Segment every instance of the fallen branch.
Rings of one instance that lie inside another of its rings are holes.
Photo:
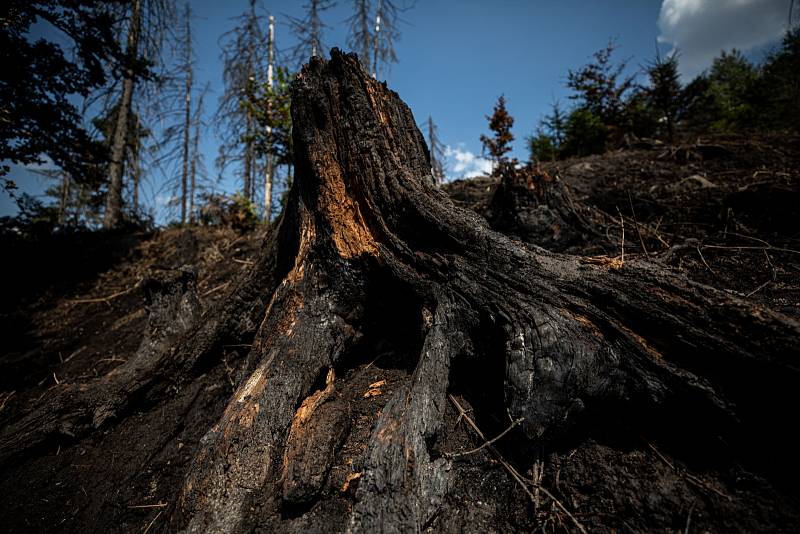
[[[649,253],[647,249],[643,238],[641,233],[634,209],[630,192],[628,192],[628,197],[634,224],[639,240],[645,255],[649,257]]]
[[[508,463],[499,452],[485,437],[474,421],[470,418],[452,394],[447,394],[450,400],[459,412],[459,418],[463,418],[469,425],[472,429],[484,442],[483,446],[487,447],[496,457],[498,462],[503,465],[515,481],[522,487],[533,503],[536,503],[536,498],[526,484],[524,479],[515,468]],[[537,489],[541,490],[544,494],[554,502],[572,521],[579,530],[584,534],[588,534],[586,529],[577,519],[554,495],[541,485],[537,485]]]
[[[230,280],[213,288],[201,294],[201,297],[204,298],[226,287],[230,284]]]
[[[141,509],[158,508],[162,508],[167,506],[169,504],[162,502],[160,502],[155,504],[139,505],[129,505],[128,508],[131,509]]]
[[[800,255],[800,251],[796,250],[779,247],[767,246],[733,246],[711,245],[703,245],[703,248],[725,250],[759,250],[783,252],[796,254]]]
[[[0,393],[0,410],[1,412],[4,408],[7,402],[16,392],[14,391],[9,391],[11,392],[6,392]]]
[[[707,484],[697,477],[691,474],[680,470],[661,453],[652,443],[645,441],[648,446],[656,455],[659,459],[679,476],[695,486],[712,492],[730,501],[732,498],[728,495],[713,487]]]
[[[163,510],[160,510],[153,519],[148,525],[143,532],[143,534],[147,534],[147,533],[153,525],[163,512]]]
[[[478,447],[468,451],[456,453],[447,453],[443,456],[450,458],[456,458],[476,453],[488,446],[493,444],[499,440],[514,428],[520,424],[525,419],[520,418],[514,421],[513,421],[511,425],[494,438],[484,443]]]
[[[67,301],[73,304],[95,303],[104,302],[108,302],[119,297],[129,293],[133,291],[139,287],[141,283],[140,279],[136,284],[124,290],[105,297],[94,298],[88,299],[76,299]]]

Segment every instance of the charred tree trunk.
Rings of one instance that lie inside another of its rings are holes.
[[[500,181],[490,201],[487,218],[492,228],[505,234],[514,236],[523,241],[554,251],[563,252],[584,241],[587,236],[598,234],[594,224],[587,220],[582,206],[574,200],[572,194],[558,176],[552,176],[539,167],[530,167],[519,169],[510,164],[503,164],[498,171]]]
[[[217,423],[202,438],[169,513],[169,529],[193,532],[296,531],[327,529],[355,532],[445,530],[459,509],[447,500],[465,467],[451,454],[457,414],[447,399],[453,393],[489,418],[516,422],[512,438],[525,450],[619,418],[641,423],[654,419],[669,428],[689,428],[697,441],[724,438],[734,449],[755,450],[755,434],[777,455],[791,459],[782,419],[798,376],[798,322],[643,262],[605,263],[553,253],[514,241],[492,230],[475,214],[458,208],[432,184],[429,154],[412,114],[396,94],[371,78],[354,57],[333,50],[330,62],[314,58],[293,83],[292,109],[296,173],[286,207],[259,260],[222,305],[174,332],[171,348],[142,353],[113,375],[82,388],[96,393],[78,398],[54,395],[50,405],[5,430],[0,437],[1,462],[65,430],[78,437],[123,416],[133,401],[155,403],[214,364],[215,348],[229,340],[253,339],[234,393]],[[350,448],[355,433],[354,368],[381,357],[380,350],[391,352],[399,369],[408,369],[409,377],[383,393],[378,381],[363,396],[386,394],[387,402],[372,418],[363,448]],[[352,471],[342,483],[337,470],[348,454]]]

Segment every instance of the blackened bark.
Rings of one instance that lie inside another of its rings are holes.
[[[562,252],[598,233],[596,227],[586,218],[585,209],[575,200],[567,187],[558,176],[552,176],[541,168],[535,167],[516,169],[513,165],[506,163],[498,170],[501,180],[491,198],[487,218],[492,228],[500,232],[517,237],[523,241],[541,246],[552,251]]]
[[[453,519],[443,504],[457,481],[458,463],[437,449],[456,430],[445,422],[448,393],[479,389],[502,391],[494,415],[498,421],[520,421],[514,439],[530,446],[615,418],[669,421],[692,429],[695,440],[722,438],[743,450],[763,452],[751,435],[794,468],[783,407],[791,405],[791,384],[797,384],[800,324],[791,318],[687,280],[657,265],[559,255],[511,239],[493,230],[476,214],[458,208],[433,184],[429,154],[412,114],[396,94],[369,77],[354,57],[334,50],[330,62],[314,58],[293,83],[292,111],[296,174],[277,232],[272,232],[261,257],[219,308],[203,314],[171,350],[158,353],[146,366],[124,365],[114,415],[133,397],[158,403],[169,385],[185,384],[215,360],[213,349],[232,336],[255,335],[236,389],[219,421],[204,435],[169,513],[170,529],[191,532],[300,531],[312,524],[316,502],[335,498],[325,492],[335,456],[347,437],[349,406],[338,389],[362,346],[375,347],[388,340],[404,344],[399,365],[411,370],[410,379],[393,390],[375,421],[363,454],[350,460],[362,470],[338,530],[408,532]],[[410,322],[420,331],[401,340],[391,332]],[[2,450],[24,448],[26,438],[4,438]],[[395,300],[390,307],[378,304],[389,295]]]
[[[451,389],[449,368],[458,359],[478,359],[485,367],[504,366],[505,408],[512,419],[519,419],[527,440],[547,440],[580,424],[584,415],[612,405],[650,415],[692,409],[686,419],[706,422],[709,431],[737,435],[744,428],[773,432],[755,418],[744,419],[785,395],[741,385],[741,375],[763,385],[784,372],[797,379],[794,363],[800,325],[791,319],[744,302],[647,263],[601,263],[527,247],[489,229],[476,215],[457,208],[431,184],[429,155],[411,112],[393,92],[368,77],[355,58],[334,51],[330,62],[313,59],[294,82],[292,110],[298,171],[288,204],[297,209],[299,244],[294,266],[275,293],[248,360],[246,377],[218,425],[208,433],[189,473],[172,524],[193,531],[239,531],[255,520],[254,509],[276,521],[285,505],[309,499],[319,485],[297,492],[287,481],[285,456],[294,458],[293,434],[309,400],[320,394],[313,384],[338,365],[361,337],[373,280],[403,287],[420,305],[424,334],[410,384],[395,392],[375,424],[348,530],[412,530],[431,521],[450,486],[450,461],[433,453],[428,445],[447,430],[441,426],[447,392]],[[486,337],[501,335],[502,355],[481,352]]]

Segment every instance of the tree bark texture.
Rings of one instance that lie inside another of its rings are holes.
[[[188,532],[310,531],[416,532],[427,528],[456,531],[462,509],[448,498],[468,478],[451,445],[461,419],[448,398],[458,394],[480,424],[493,420],[516,425],[510,436],[520,470],[532,466],[526,451],[565,439],[584,439],[613,421],[690,433],[697,443],[716,443],[721,436],[732,449],[781,456],[796,473],[785,422],[798,372],[799,325],[795,320],[686,279],[661,267],[641,261],[614,262],[558,254],[505,237],[472,212],[457,208],[432,180],[429,152],[409,108],[394,93],[363,70],[355,57],[334,50],[330,61],[313,58],[293,83],[292,110],[296,173],[286,207],[251,273],[239,280],[224,303],[200,316],[191,304],[191,273],[182,273],[172,298],[163,342],[149,342],[117,372],[67,394],[51,396],[50,403],[0,433],[0,462],[5,462],[65,431],[79,438],[112,424],[140,402],[153,407],[169,395],[170,388],[187,388],[204,371],[218,364],[218,348],[225,342],[253,342],[236,378],[236,388],[218,419],[199,442],[166,513],[168,530]],[[396,366],[408,375],[393,386],[370,385],[386,402],[369,420],[363,446],[349,460],[353,472],[341,483],[337,473],[359,428],[353,370],[380,357],[382,351],[391,352]]]
[[[103,226],[107,229],[115,228],[120,224],[122,215],[122,200],[125,148],[128,134],[129,118],[135,82],[135,75],[131,64],[138,55],[139,36],[141,28],[141,0],[134,0],[128,33],[126,53],[126,65],[124,71],[122,86],[122,93],[112,141],[109,168],[109,185],[106,197],[106,202]]]
[[[395,93],[366,76],[354,58],[335,52],[330,63],[314,59],[294,82],[292,110],[298,171],[288,204],[296,206],[298,247],[293,266],[274,294],[247,360],[245,377],[218,424],[207,434],[187,478],[174,515],[175,525],[193,531],[245,529],[255,505],[276,509],[311,498],[322,477],[308,476],[299,490],[291,473],[311,468],[292,450],[307,420],[318,417],[308,401],[336,386],[336,380],[322,388],[321,378],[340,367],[377,322],[402,322],[392,311],[377,319],[371,314],[376,293],[403,295],[406,302],[397,310],[417,309],[419,345],[407,364],[413,371],[411,380],[390,399],[376,422],[364,460],[364,470],[347,527],[348,531],[412,531],[432,520],[453,481],[450,461],[435,451],[447,402],[452,367],[458,362],[477,361],[478,368],[502,367],[503,407],[512,420],[520,419],[524,437],[532,441],[553,439],[609,405],[651,416],[673,413],[714,428],[708,431],[735,434],[742,428],[769,430],[757,413],[786,394],[762,387],[784,373],[795,377],[799,324],[770,310],[760,309],[646,263],[601,263],[525,246],[489,229],[476,215],[458,209],[431,184],[429,154],[411,113]],[[335,446],[334,428],[329,426],[324,451]],[[491,349],[486,349],[486,339],[497,340]]]

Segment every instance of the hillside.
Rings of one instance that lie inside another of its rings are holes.
[[[448,184],[443,195],[428,180],[429,155],[410,112],[397,95],[365,74],[354,58],[335,51],[330,62],[313,59],[293,87],[297,175],[281,219],[268,231],[242,235],[226,229],[202,227],[133,235],[66,236],[34,249],[11,243],[3,284],[15,298],[3,310],[6,346],[0,359],[0,520],[7,531],[131,532],[136,531],[329,532],[378,530],[456,532],[558,531],[795,531],[800,525],[796,477],[799,465],[790,436],[800,311],[798,212],[800,141],[795,137],[709,138],[676,146],[643,146],[518,172],[504,183],[488,177]],[[75,258],[90,258],[71,273]]]

